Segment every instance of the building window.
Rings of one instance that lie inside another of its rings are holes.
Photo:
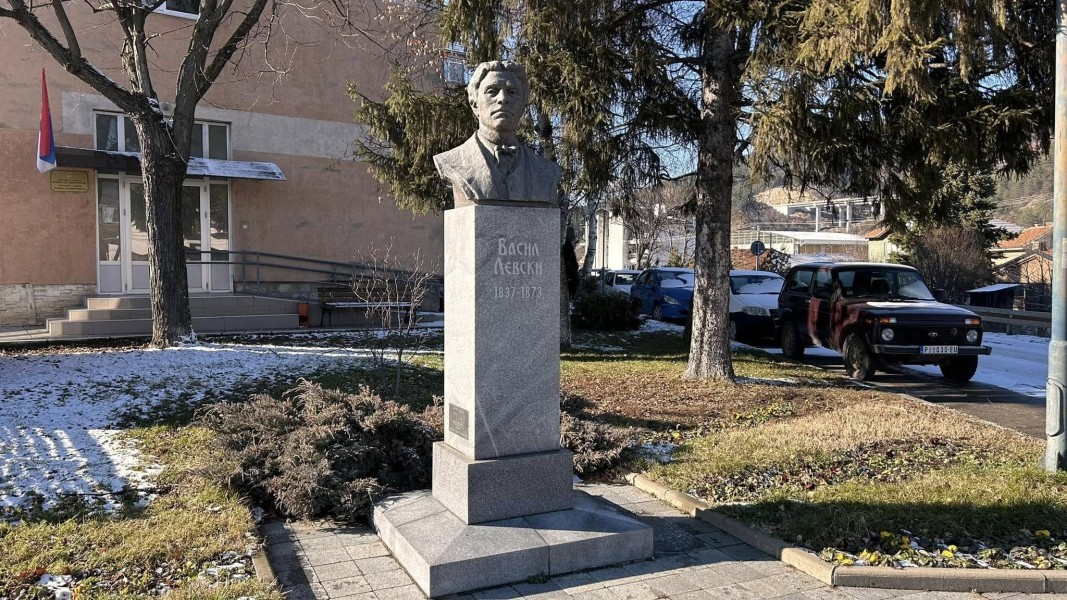
[[[193,126],[190,150],[190,156],[196,158],[204,158],[224,160],[229,159],[228,126],[224,124],[197,122]]]
[[[95,117],[96,123],[96,139],[95,148],[99,150],[140,153],[139,143],[133,123],[127,116],[114,113],[97,113]],[[216,123],[194,122],[191,136],[190,157],[226,160],[229,159],[228,125]]]
[[[123,152],[140,152],[139,142],[132,122],[127,116],[110,113],[97,113],[95,117],[96,125],[96,141],[95,148],[99,150]]]
[[[466,85],[470,75],[466,66],[465,58],[466,56],[464,47],[460,43],[453,42],[448,44],[442,52],[443,60],[442,70],[444,81],[449,84]]]
[[[197,18],[199,10],[199,0],[168,0],[159,8],[155,11],[165,14],[190,18]]]

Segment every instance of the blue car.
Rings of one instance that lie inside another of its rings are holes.
[[[687,319],[691,309],[694,285],[694,273],[692,269],[684,268],[657,267],[643,270],[630,288],[630,295],[637,300],[639,314],[649,315],[658,320],[676,320],[683,321]]]

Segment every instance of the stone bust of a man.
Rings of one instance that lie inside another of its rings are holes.
[[[561,176],[561,169],[557,164],[542,157],[520,141],[516,135],[520,119],[528,102],[529,88],[525,70],[518,64],[508,61],[490,61],[476,66],[467,89],[469,103],[479,123],[478,129],[464,144],[433,157],[440,176],[452,183],[456,207],[487,201],[539,202],[558,203],[557,187]]]

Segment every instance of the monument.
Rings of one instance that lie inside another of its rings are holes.
[[[432,490],[391,495],[376,506],[372,520],[382,540],[423,591],[432,597],[647,558],[652,554],[652,529],[602,500],[573,489],[572,453],[560,447],[559,276],[560,225],[557,190],[561,169],[520,142],[515,133],[529,96],[525,71],[513,62],[497,61],[479,64],[468,86],[468,97],[480,127],[463,145],[433,157],[439,172],[453,187],[455,207],[445,212],[445,440],[434,445]]]

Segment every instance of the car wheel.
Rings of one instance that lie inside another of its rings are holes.
[[[663,320],[662,309],[661,305],[657,303],[653,307],[652,314],[652,318],[659,321]]]
[[[867,344],[859,334],[853,333],[847,337],[842,347],[842,356],[846,372],[848,376],[859,381],[866,381],[875,371],[875,362]]]
[[[794,359],[801,358],[804,353],[805,345],[801,342],[799,332],[795,324],[790,321],[785,321],[782,326],[780,341],[780,346],[784,356]]]
[[[972,379],[976,372],[978,364],[978,356],[960,356],[947,359],[940,364],[940,369],[944,378],[954,382],[963,383],[967,382]]]

